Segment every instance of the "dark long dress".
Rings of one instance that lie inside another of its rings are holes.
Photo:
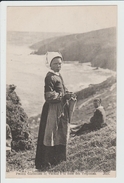
[[[50,109],[51,105],[53,105],[53,107],[60,104],[64,101],[63,96],[64,96],[66,92],[66,88],[64,86],[63,80],[60,74],[59,76],[51,72],[48,72],[45,79],[45,97],[46,101],[43,106],[40,123],[38,137],[35,162],[36,169],[40,169],[42,166],[46,166],[49,164],[53,165],[65,160],[66,160],[66,142],[64,143],[65,144],[61,143],[61,137],[60,139],[60,143],[56,142],[57,139],[55,139],[55,143],[52,145],[44,145],[44,140],[45,134],[46,126],[48,122],[48,116]],[[60,123],[63,123],[65,127],[66,126],[67,126],[66,131],[67,134],[68,124],[68,106],[65,106],[64,111],[64,118],[60,120]],[[62,125],[58,133],[65,133],[63,130],[63,129]],[[57,136],[58,138],[61,136]],[[54,110],[53,113],[55,112]],[[65,139],[66,140],[66,136]]]

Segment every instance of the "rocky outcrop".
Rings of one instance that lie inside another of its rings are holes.
[[[12,135],[12,149],[16,150],[14,151],[30,149],[34,146],[33,145],[29,129],[28,128],[28,117],[23,108],[22,107],[20,99],[16,93],[15,90],[16,86],[14,85],[7,85],[6,92],[6,121],[7,123],[10,127]]]

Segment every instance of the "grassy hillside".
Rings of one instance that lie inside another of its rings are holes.
[[[93,31],[86,33],[75,34],[63,36],[57,38],[49,39],[40,42],[31,46],[31,48],[36,49],[38,49],[37,54],[46,54],[47,51],[57,51],[61,52],[64,58],[64,60],[69,61],[70,61],[91,62],[92,66],[100,67],[109,69],[116,70],[116,28],[115,27]]]
[[[48,170],[43,171],[55,172],[59,171],[64,172],[79,172],[86,171],[90,172],[111,171],[116,171],[116,81],[115,77],[111,77],[101,84],[93,85],[88,88],[81,91],[77,93],[78,95],[78,101],[76,109],[73,117],[72,124],[81,124],[85,122],[89,122],[89,119],[93,114],[94,109],[93,104],[93,98],[99,96],[102,100],[102,104],[106,110],[107,120],[107,126],[97,131],[95,131],[85,134],[79,136],[71,137],[68,144],[68,151],[67,162],[63,162],[56,166],[52,167]],[[33,150],[20,152],[13,154],[8,158],[7,163],[7,171],[30,170],[35,171],[34,162],[36,147]],[[37,142],[38,131],[39,125],[39,121],[38,119],[40,115],[29,119],[29,126],[31,133],[35,146]]]

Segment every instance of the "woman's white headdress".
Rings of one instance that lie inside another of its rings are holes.
[[[49,67],[50,67],[50,64],[53,59],[57,57],[59,57],[63,60],[61,53],[57,52],[47,52],[46,55],[46,66]]]

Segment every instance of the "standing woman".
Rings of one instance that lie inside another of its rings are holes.
[[[69,102],[66,102],[75,97],[75,95],[71,93],[68,92],[64,85],[64,83],[62,77],[59,72],[61,70],[61,66],[62,62],[63,59],[61,54],[57,52],[48,52],[46,56],[47,58],[47,65],[48,63],[51,69],[47,74],[45,78],[45,89],[44,87],[45,93],[44,92],[45,98],[45,102],[42,111],[39,129],[36,154],[35,163],[36,169],[41,169],[41,167],[52,165],[55,165],[61,162],[66,160],[66,148],[68,135],[69,129],[68,131],[68,126],[70,121],[69,114]]]

